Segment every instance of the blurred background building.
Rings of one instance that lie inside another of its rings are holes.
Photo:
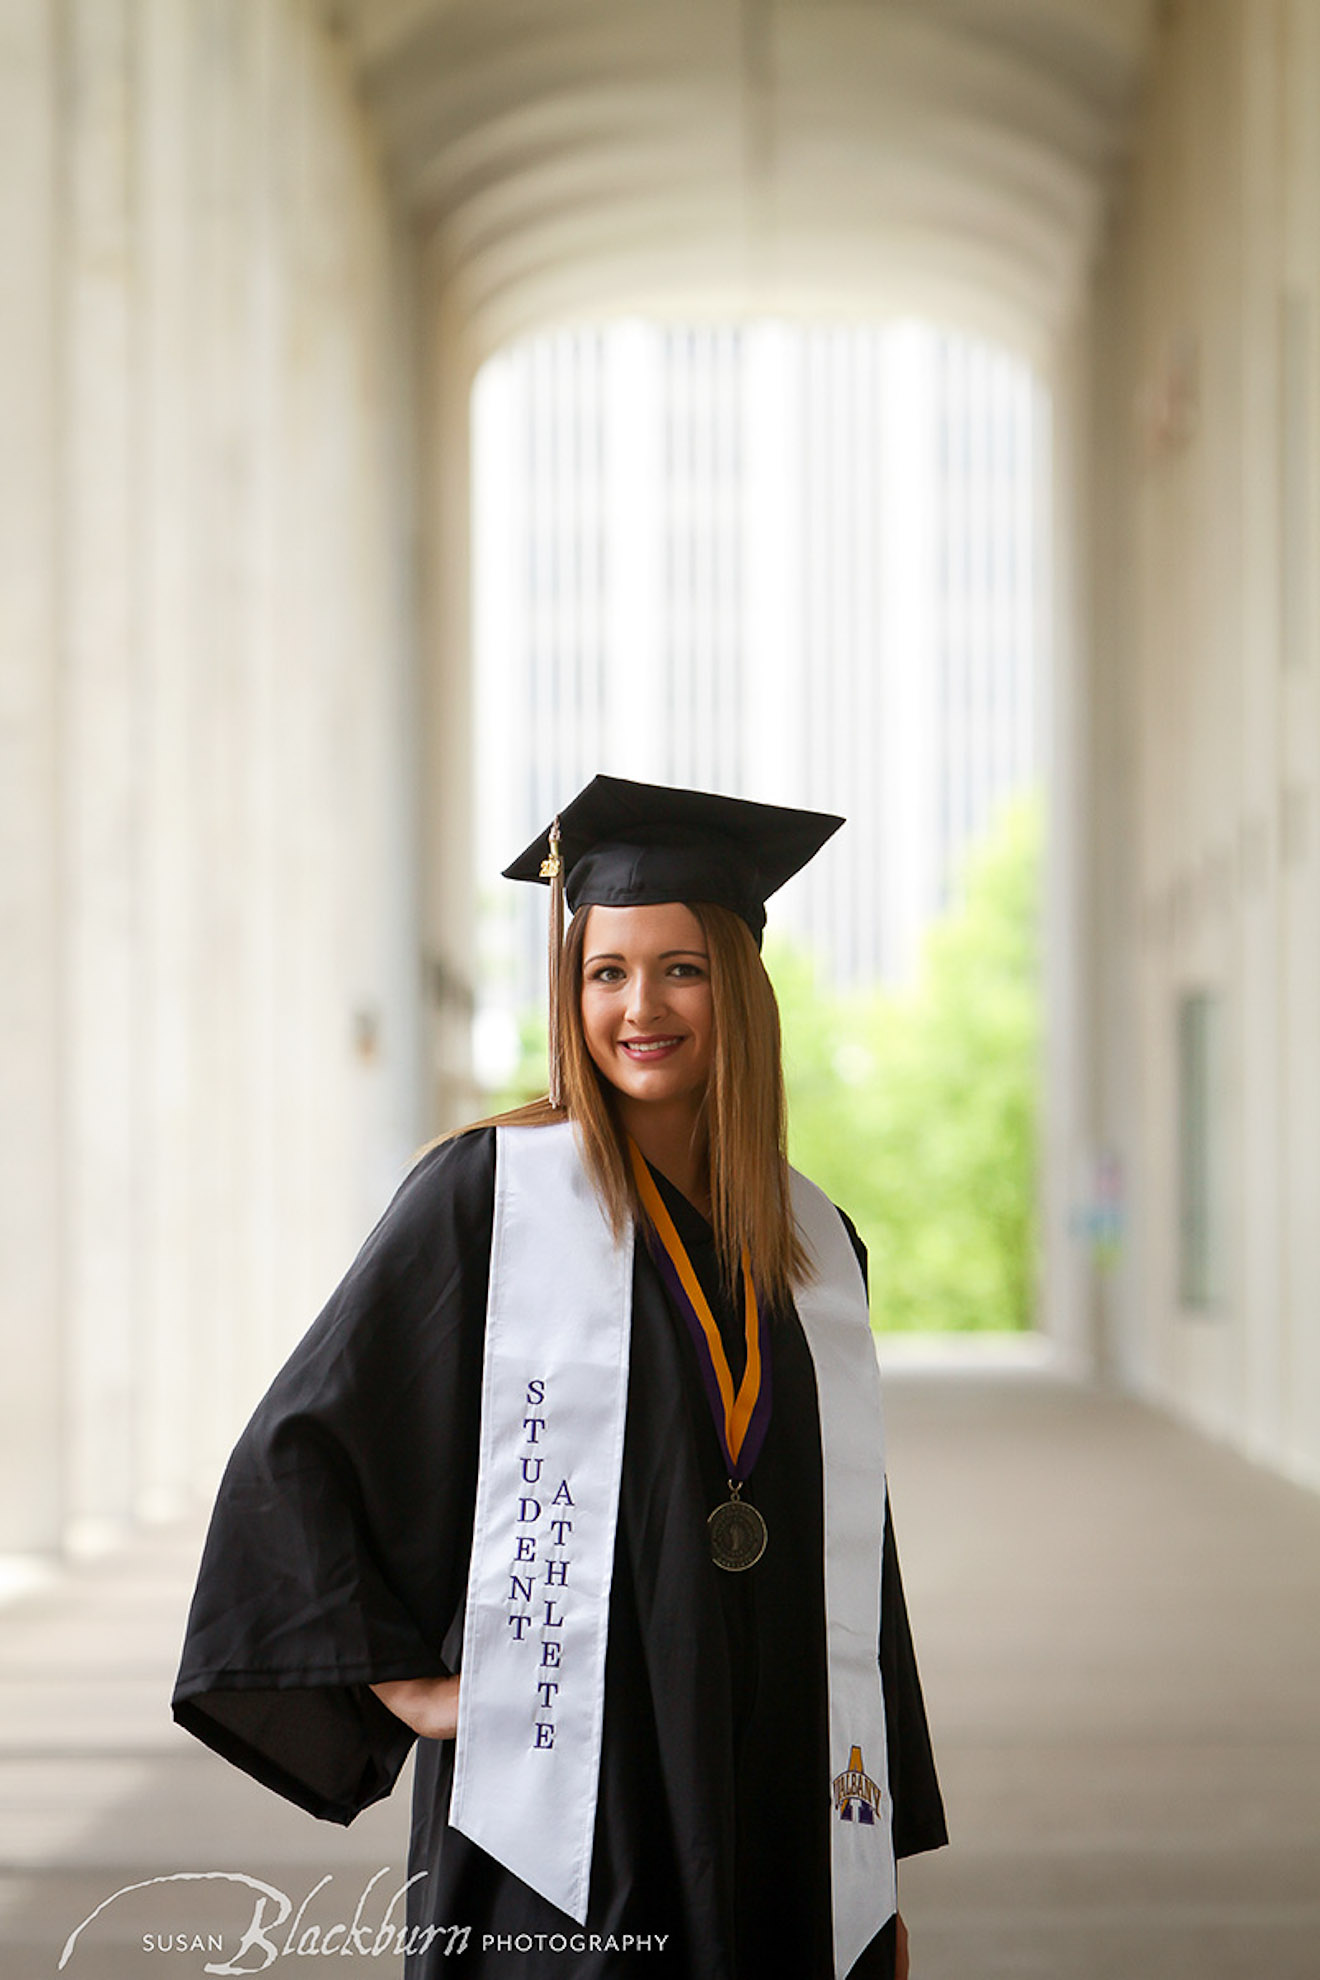
[[[855,810],[863,844],[896,844],[866,808],[902,786],[870,775],[874,676],[827,616],[831,583],[862,585],[850,539],[818,532],[884,491],[816,499],[784,573],[802,614],[737,630],[738,489],[775,483],[734,458],[742,378],[804,353],[788,397],[913,422],[1000,374],[1051,433],[1049,525],[1021,524],[1051,603],[1048,641],[1013,647],[1014,734],[1049,776],[1042,1324],[1065,1367],[1103,1374],[1296,1476],[1320,1481],[1320,927],[1316,614],[1316,299],[1320,276],[1320,13],[1311,0],[776,0],[2,0],[0,114],[11,163],[0,179],[0,929],[0,1228],[3,1257],[0,1550],[49,1553],[187,1504],[423,1137],[478,1106],[470,1056],[476,968],[471,388],[486,361],[532,335],[530,365],[577,364],[583,432],[617,381],[605,331],[550,341],[565,325],[654,321],[697,329],[619,333],[620,362],[669,367],[666,492],[673,597],[723,596],[704,655],[681,613],[651,659],[690,734],[706,738],[690,777],[738,785],[739,709],[771,710],[748,677],[773,666],[803,721],[784,748],[815,798]],[[937,817],[902,917],[868,926],[850,894],[812,910],[889,967],[981,799],[960,770],[942,825],[935,745],[911,757],[911,792]],[[802,458],[809,487],[847,486],[857,439],[816,411]],[[943,326],[936,369],[886,398],[885,367],[913,319]],[[581,705],[600,704],[605,627],[579,641]],[[688,514],[697,436],[715,464],[711,515]],[[544,758],[582,775],[600,760],[576,732]],[[551,514],[548,457],[521,491]],[[957,639],[947,630],[945,693],[957,705]]]

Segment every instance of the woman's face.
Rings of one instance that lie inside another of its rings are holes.
[[[689,1099],[695,1108],[704,1093],[712,1063],[713,1015],[708,953],[701,924],[690,908],[678,903],[630,907],[590,906],[584,944],[581,1010],[587,1050],[600,1072],[620,1094],[633,1103],[670,1103]]]

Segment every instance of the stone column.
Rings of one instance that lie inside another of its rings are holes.
[[[423,301],[428,415],[423,470],[423,606],[422,935],[426,1009],[426,1084],[430,1127],[434,1132],[472,1118],[480,1102],[472,1075],[470,1029],[475,961],[472,855],[472,755],[474,734],[469,631],[470,392],[477,364],[460,313],[440,286],[434,267],[428,269]]]
[[[138,1091],[143,1016],[137,948],[141,849],[141,704],[136,662],[136,530],[140,512],[135,469],[135,239],[131,145],[131,15],[123,0],[71,0],[65,14],[66,176],[63,479],[63,885],[67,1291],[67,1399],[70,1451],[69,1539],[73,1545],[98,1545],[130,1518],[133,1492],[135,1316],[141,1287],[135,1270],[141,1217]]]
[[[1244,888],[1238,959],[1240,1140],[1233,1180],[1240,1207],[1239,1249],[1231,1264],[1234,1335],[1216,1369],[1221,1391],[1207,1405],[1213,1422],[1265,1457],[1280,1450],[1285,1382],[1283,1352],[1286,1336],[1282,1151],[1285,1144],[1292,1073],[1284,1058],[1286,943],[1280,802],[1285,780],[1279,592],[1280,502],[1280,181],[1281,55],[1278,0],[1260,8],[1250,4],[1232,9],[1221,44],[1231,116],[1225,133],[1237,166],[1236,183],[1222,205],[1231,255],[1207,257],[1216,317],[1237,340],[1230,391],[1210,411],[1232,431],[1221,461],[1236,492],[1237,595],[1232,602],[1236,651],[1231,656],[1234,699],[1214,712],[1227,715],[1251,836],[1259,845],[1259,866]],[[1230,739],[1222,730],[1205,735],[1197,768],[1205,779],[1212,749]]]
[[[0,123],[10,164],[0,176],[0,946],[0,1255],[4,1259],[0,1319],[0,1552],[55,1549],[62,1522],[60,1267],[62,1237],[59,845],[58,676],[60,556],[56,459],[61,422],[56,356],[59,342],[58,79],[52,12],[45,0],[0,0]]]
[[[1280,820],[1284,949],[1280,959],[1282,1046],[1288,1101],[1281,1156],[1286,1330],[1282,1379],[1284,1457],[1289,1469],[1314,1486],[1320,1485],[1320,1331],[1314,1320],[1320,1284],[1320,1057],[1316,1018],[1320,1003],[1320,584],[1315,548],[1320,517],[1320,13],[1309,0],[1284,0],[1281,25],[1282,278],[1280,300],[1281,387],[1279,406],[1282,519],[1279,563],[1282,632]]]
[[[1043,891],[1045,1032],[1042,1077],[1040,1188],[1043,1272],[1041,1318],[1061,1366],[1079,1376],[1133,1381],[1130,1339],[1139,1293],[1144,1201],[1131,1116],[1135,1047],[1134,973],[1138,966],[1133,844],[1135,787],[1126,734],[1125,628],[1132,601],[1123,496],[1130,432],[1097,410],[1096,373],[1108,384],[1122,349],[1122,326],[1099,305],[1099,320],[1079,319],[1058,340],[1051,370],[1051,460],[1040,469],[1051,490],[1050,513],[1041,523],[1052,561],[1051,667],[1039,683],[1047,821]],[[1096,1221],[1111,1210],[1124,1218],[1117,1251]]]

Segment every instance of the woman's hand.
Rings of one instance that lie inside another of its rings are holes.
[[[894,1980],[909,1980],[909,1954],[907,1930],[900,1914],[896,1914],[895,1957]]]
[[[437,1676],[428,1678],[406,1679],[373,1684],[369,1687],[387,1707],[420,1737],[430,1739],[452,1739],[456,1735],[460,1678],[456,1676]]]

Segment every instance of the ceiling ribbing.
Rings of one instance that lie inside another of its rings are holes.
[[[699,0],[337,0],[329,10],[348,33],[364,91],[402,196],[430,238],[482,349],[540,323],[606,310],[932,312],[951,315],[1040,349],[1077,301],[1108,192],[1127,143],[1151,28],[1151,0]]]

